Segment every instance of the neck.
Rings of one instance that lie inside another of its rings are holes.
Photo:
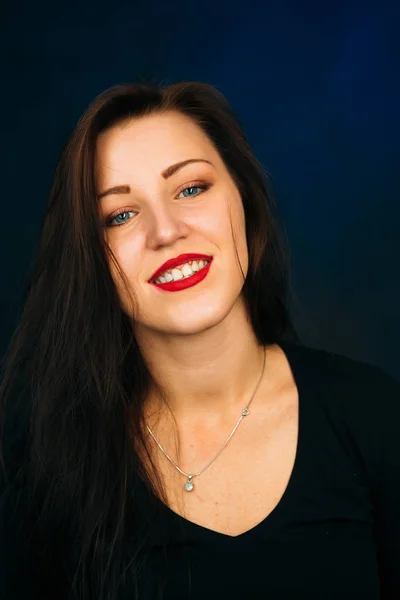
[[[161,414],[165,406],[164,400],[172,411],[176,420],[182,423],[190,422],[203,423],[210,426],[215,426],[234,415],[238,418],[241,410],[247,406],[259,382],[263,367],[265,348],[260,346],[244,311],[233,309],[224,321],[212,328],[193,335],[162,335],[153,331],[137,329],[136,333],[139,346],[154,382],[145,407],[145,415]],[[266,360],[264,378],[268,375],[268,359]],[[257,402],[257,393],[252,402],[252,406]]]

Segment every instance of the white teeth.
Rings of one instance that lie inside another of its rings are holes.
[[[178,268],[174,268],[171,270],[166,272],[158,278],[156,279],[154,283],[164,283],[172,281],[177,281],[189,277],[199,270],[206,266],[209,262],[205,260],[199,260],[197,261],[191,261],[191,264],[187,263]]]
[[[171,272],[172,278],[173,276],[174,281],[179,280],[183,278],[183,274],[182,273],[179,269],[175,268],[173,268]]]
[[[189,276],[193,274],[193,270],[190,265],[186,263],[187,264],[184,264],[181,270],[183,276]]]

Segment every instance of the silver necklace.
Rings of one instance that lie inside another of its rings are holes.
[[[197,473],[193,474],[189,474],[182,471],[165,451],[159,443],[152,432],[148,425],[146,425],[147,429],[162,452],[181,474],[188,478],[184,485],[184,489],[188,492],[194,490],[193,478],[198,476],[202,474],[215,460],[219,455],[225,447],[235,432],[243,418],[250,414],[249,407],[253,399],[261,381],[264,372],[265,366],[265,347],[264,349],[264,359],[262,372],[256,387],[250,400],[246,408],[243,409],[239,418],[234,428],[221,448],[218,452],[206,466],[201,470]]]

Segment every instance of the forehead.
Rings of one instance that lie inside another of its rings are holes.
[[[98,138],[96,146],[96,159],[99,167],[122,165],[128,161],[144,165],[149,162],[160,171],[171,163],[186,159],[194,156],[208,158],[217,160],[218,155],[212,143],[200,127],[188,117],[177,112],[170,112],[163,114],[155,114],[130,120],[116,125],[101,134]]]

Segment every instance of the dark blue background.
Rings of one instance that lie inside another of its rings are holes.
[[[399,1],[363,2],[280,1],[212,2],[68,2],[45,5],[10,0],[1,10],[2,116],[1,157],[1,278],[2,352],[12,333],[58,154],[84,108],[100,91],[116,83],[150,75],[169,83],[185,79],[206,81],[224,92],[240,119],[256,154],[270,174],[291,243],[296,325],[305,343],[376,364],[400,379],[399,359],[400,317],[400,230],[399,183],[400,83]]]

